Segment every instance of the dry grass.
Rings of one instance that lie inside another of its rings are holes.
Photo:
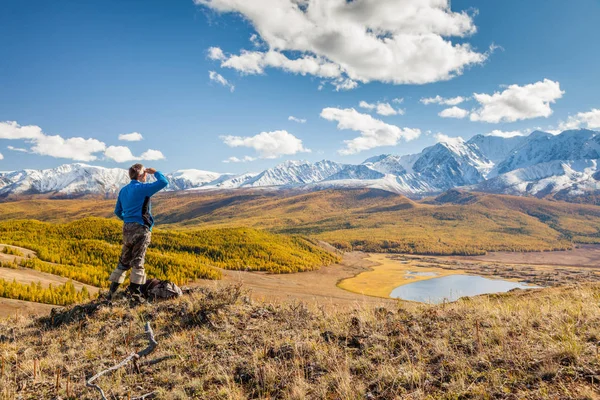
[[[98,394],[84,387],[84,379],[124,358],[129,353],[144,347],[143,324],[151,320],[159,346],[153,357],[175,357],[152,366],[141,366],[139,371],[124,369],[98,382],[112,398],[124,399],[155,391],[158,399],[244,399],[248,398],[295,399],[594,399],[600,397],[600,359],[598,351],[600,336],[600,285],[579,286],[474,298],[440,306],[417,305],[398,302],[396,306],[363,308],[340,312],[307,307],[304,303],[272,304],[252,302],[236,287],[200,291],[174,301],[131,309],[123,304],[101,308],[84,320],[51,328],[42,321],[20,318],[0,323],[1,390],[0,399],[30,399],[49,398],[96,399]],[[67,379],[70,383],[70,393],[65,392]],[[33,376],[34,359],[37,367],[35,380]]]

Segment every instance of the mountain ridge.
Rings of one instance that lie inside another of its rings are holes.
[[[387,154],[371,157],[357,165],[325,160],[314,162],[289,160],[260,172],[236,174],[190,169],[179,170],[166,174],[170,191],[251,188],[318,190],[329,188],[369,188],[380,189],[415,198],[436,195],[454,188],[500,194],[527,195],[543,197],[559,194],[566,198],[600,190],[600,185],[596,179],[600,176],[600,132],[582,129],[565,131],[558,135],[536,131],[527,136],[505,137],[477,134],[467,141],[461,138],[445,138],[415,154],[401,155]],[[129,182],[126,170],[118,168],[107,168],[77,163],[44,170],[25,169],[18,171],[0,172],[0,198],[24,195],[47,194],[61,196],[102,195],[108,197],[114,197],[120,188]]]

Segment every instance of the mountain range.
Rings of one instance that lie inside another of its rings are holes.
[[[167,174],[170,191],[249,188],[296,188],[308,190],[335,188],[377,188],[415,198],[437,194],[456,187],[472,191],[543,197],[558,195],[562,198],[575,197],[600,189],[598,162],[600,158],[600,132],[588,130],[569,130],[558,135],[537,131],[527,136],[506,137],[477,135],[466,141],[461,138],[447,138],[417,154],[401,155],[386,154],[370,158],[358,165],[346,164],[325,160],[314,163],[303,161],[287,161],[259,173],[227,174],[192,169],[180,170]],[[89,195],[115,196],[120,188],[129,182],[126,169],[107,168],[76,163],[63,165],[54,169],[0,172],[0,198],[20,195],[43,194],[66,197]]]

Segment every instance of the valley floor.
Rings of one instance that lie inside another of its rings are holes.
[[[581,244],[572,250],[540,252],[490,252],[483,256],[450,256],[449,259],[462,260],[494,262],[517,264],[549,265],[564,266],[571,266],[600,268],[600,245],[591,245]]]
[[[318,270],[292,274],[270,274],[259,272],[249,272],[222,270],[223,279],[219,281],[211,281],[205,280],[199,281],[191,286],[221,287],[236,283],[242,283],[244,288],[250,290],[253,299],[268,301],[300,301],[327,306],[343,307],[354,306],[358,304],[374,305],[395,303],[393,299],[383,299],[355,293],[339,288],[336,284],[345,279],[350,278],[368,270],[376,264],[368,259],[369,255],[361,252],[351,252],[345,254],[341,263],[322,267]]]

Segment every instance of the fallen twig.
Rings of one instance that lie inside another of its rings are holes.
[[[145,332],[148,338],[149,343],[147,347],[137,353],[132,353],[126,358],[118,364],[100,372],[95,375],[86,381],[86,386],[98,390],[101,395],[103,400],[108,400],[105,395],[104,391],[98,385],[93,383],[96,380],[102,376],[108,373],[116,370],[124,366],[133,360],[136,360],[142,357],[144,357],[152,353],[155,349],[158,344],[154,337],[154,333],[151,327],[148,321],[145,326]],[[147,394],[142,397],[143,399],[151,394]]]

